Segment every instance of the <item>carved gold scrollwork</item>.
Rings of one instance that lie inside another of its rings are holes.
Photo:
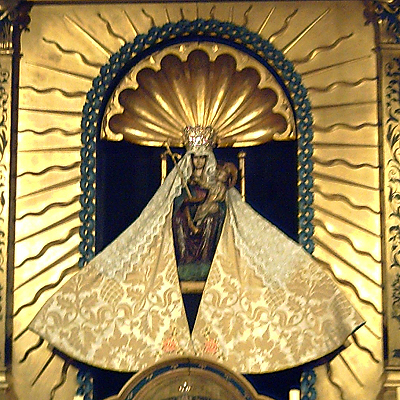
[[[366,7],[364,13],[367,23],[375,23],[377,30],[380,34],[380,43],[400,43],[400,4],[398,1],[372,0],[365,0]]]
[[[8,235],[8,216],[9,212],[8,201],[9,196],[8,194],[10,186],[9,181],[10,177],[9,154],[10,148],[9,144],[10,138],[10,126],[9,122],[10,116],[10,83],[11,77],[10,70],[1,63],[0,66],[0,339],[0,389],[8,386],[5,376],[5,371],[7,355],[7,344],[5,340],[7,333],[6,321],[7,293],[7,261],[8,257],[7,253]],[[5,64],[11,65],[6,62]]]
[[[391,299],[389,299],[388,331],[389,333],[388,342],[390,363],[397,365],[400,354],[399,342],[396,338],[399,327],[398,323],[392,323],[393,320],[397,320],[400,324],[400,129],[399,120],[400,116],[399,103],[400,59],[394,58],[385,64],[385,74],[386,82],[384,94],[385,98],[386,112],[384,130],[388,152],[388,156],[386,170],[388,190],[387,193],[388,248],[388,264],[387,279],[390,286],[389,291]]]

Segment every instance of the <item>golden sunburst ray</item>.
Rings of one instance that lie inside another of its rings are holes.
[[[129,15],[126,10],[123,10],[123,12],[127,19],[131,28],[132,28],[134,35],[135,38],[137,36],[139,32],[134,23],[132,19]]]
[[[68,98],[73,98],[75,97],[82,98],[86,96],[86,92],[82,91],[77,91],[71,92],[58,88],[52,87],[54,88],[46,88],[42,89],[32,86],[26,85],[18,87],[21,90],[31,90],[37,93],[42,94],[48,94],[54,92],[60,93],[63,97],[64,96]]]
[[[90,67],[94,67],[94,68],[98,69],[104,64],[90,61],[85,55],[80,52],[73,50],[67,49],[61,46],[57,41],[48,39],[44,37],[43,38],[42,40],[46,43],[50,45],[54,45],[58,51],[65,54],[69,54],[76,55],[82,62],[84,64]]]
[[[331,51],[337,48],[342,42],[347,40],[351,38],[353,36],[353,32],[349,34],[344,36],[342,36],[334,40],[333,43],[326,45],[317,47],[312,50],[305,56],[300,59],[293,59],[291,60],[294,65],[297,66],[304,64],[314,59],[315,57],[324,52]]]
[[[377,74],[373,66],[373,39],[362,19],[362,6],[356,2],[341,2],[339,7],[331,7],[331,12],[318,24],[325,26],[320,35],[305,35],[287,54],[305,82],[314,111],[321,112],[327,103],[336,116],[330,123],[319,123],[314,126],[314,149],[328,149],[330,153],[319,154],[314,159],[315,165],[329,170],[329,174],[314,174],[315,213],[330,212],[348,224],[353,221],[352,231],[371,234],[371,247],[379,242],[379,191],[369,173],[363,188],[359,186],[350,172],[359,171],[366,167],[372,171],[377,162],[372,151],[378,152],[378,127],[369,110],[363,117],[369,124],[360,128],[360,123],[340,111],[329,97],[334,94],[346,100],[348,93],[342,93],[343,88],[357,88],[364,99],[376,99],[376,91],[371,90]],[[24,56],[21,70],[22,86],[31,86],[29,95],[21,97],[21,108],[39,108],[37,100],[31,94],[35,91],[44,95],[87,92],[97,72],[93,67],[93,74],[82,68],[82,60],[69,54],[70,63],[57,63],[56,59],[65,59],[69,56],[41,42],[43,37],[54,38],[64,36],[74,44],[73,49],[97,64],[105,63],[119,40],[107,27],[120,27],[129,42],[152,24],[141,11],[142,7],[157,20],[162,17],[170,24],[180,17],[199,15],[199,7],[195,3],[185,4],[184,13],[181,5],[168,2],[159,5],[129,4],[105,4],[91,9],[86,5],[43,5],[33,10],[31,32],[26,32],[25,36],[37,35],[36,46],[23,45]],[[377,271],[380,267],[379,262],[368,271],[359,269],[357,255],[329,242],[330,236],[321,228],[314,236],[315,254],[331,273],[335,273],[336,279],[368,322],[359,335],[359,344],[347,348],[352,360],[361,359],[360,363],[350,366],[360,374],[360,382],[355,381],[343,365],[333,365],[330,377],[335,386],[323,387],[322,392],[329,400],[361,398],[373,400],[380,389],[383,356],[377,349],[382,340],[381,324],[382,320],[381,293]],[[65,124],[56,124],[54,114],[30,113],[20,110],[20,138],[32,136],[20,149],[18,182],[20,194],[34,193],[41,185],[40,176],[32,175],[29,183],[24,172],[44,170],[52,165],[65,166],[75,162],[79,147],[80,119],[70,115],[58,114]],[[75,227],[79,225],[78,212],[72,213],[65,210],[64,217],[57,216],[57,224],[47,223],[54,220],[45,216],[57,210],[62,211],[67,203],[78,204],[79,186],[52,186],[53,181],[43,185],[53,188],[40,194],[48,200],[38,202],[33,195],[17,199],[17,215],[30,217],[18,220],[17,232],[28,258],[38,254],[31,242],[44,239],[41,249],[54,239],[48,225],[62,229],[76,222]],[[263,37],[291,44],[293,32],[303,32],[312,23],[307,2],[294,2],[295,11],[288,10],[287,4],[269,4],[255,2],[251,12],[251,17]],[[32,372],[26,366],[29,362],[17,365],[26,350],[31,335],[26,329],[26,314],[33,315],[44,298],[54,290],[57,278],[40,278],[24,286],[33,298],[41,297],[30,306],[18,297],[15,308],[25,305],[15,319],[16,359],[13,371],[23,377],[16,389],[18,399],[45,398],[44,391],[38,393],[23,381],[31,382]],[[244,14],[234,13],[233,6],[222,4],[210,5],[208,14],[211,19],[218,19],[223,15],[226,20],[242,22]],[[36,152],[38,133],[49,134],[59,132],[51,153]],[[204,117],[207,121],[226,103],[230,96],[224,95],[212,102],[210,96],[206,98],[205,109],[213,107],[213,111]],[[60,162],[58,148],[68,149],[64,140],[70,135],[78,140],[70,153],[71,161]],[[365,154],[362,160],[342,156],[343,149],[356,149]],[[44,351],[44,346],[30,354],[28,361],[43,360]],[[314,2],[313,9],[321,16],[326,9],[326,2]],[[76,15],[82,29],[67,19],[67,25],[63,24],[64,15]],[[73,398],[64,386],[57,393],[57,398]],[[45,268],[49,265],[40,258],[29,262]],[[353,49],[361,49],[352,60],[346,60]],[[53,108],[63,111],[64,105],[57,100]],[[23,277],[18,275],[26,265],[16,271],[18,282],[23,282]],[[49,14],[56,17],[45,25],[37,20],[47,21]],[[294,18],[298,11],[308,16],[304,19]],[[50,53],[42,59],[38,56],[45,48]],[[53,76],[47,81],[37,79],[49,73]],[[52,388],[58,379],[57,373],[53,373]],[[355,116],[361,112],[349,103]],[[38,159],[48,159],[45,165],[37,164]],[[89,42],[93,50],[87,51],[83,45]],[[338,233],[345,235],[344,227],[340,225]],[[63,269],[72,267],[73,261]],[[67,108],[79,112],[79,108]],[[160,129],[158,122],[154,129]],[[76,249],[75,260],[79,256]],[[17,294],[24,292],[22,287]],[[96,20],[101,23],[92,24]]]
[[[329,7],[319,16],[307,26],[290,42],[281,48],[281,50],[283,54],[287,54],[306,34],[310,32],[312,28],[324,18],[330,11]]]
[[[277,31],[270,35],[268,39],[269,42],[272,43],[280,36],[284,34],[287,30],[291,21],[292,21],[293,17],[297,14],[298,10],[299,9],[295,9],[289,16],[287,16],[281,28]]]
[[[100,50],[103,54],[104,56],[109,57],[113,54],[113,51],[103,44],[96,36],[92,34],[86,29],[70,17],[67,14],[63,17],[77,29],[84,34],[84,36],[90,40],[90,42],[94,44],[96,48]]]
[[[352,64],[372,58],[371,57],[371,55],[366,55],[364,56],[358,57],[335,63],[310,70],[302,72],[302,77],[307,77],[311,75],[314,75],[332,70],[338,67]]]
[[[125,38],[121,35],[118,34],[113,28],[111,22],[100,13],[97,13],[97,15],[106,25],[107,31],[110,35],[111,36],[117,39],[121,45],[121,46],[126,44],[127,42]]]
[[[349,87],[354,88],[368,82],[375,82],[377,81],[377,77],[364,77],[366,78],[362,78],[355,81],[337,81],[330,84],[326,86],[322,86],[318,87],[314,86],[310,86],[306,89],[311,93],[312,92],[320,92],[327,93],[332,91],[333,90],[338,89],[341,87]]]
[[[63,69],[62,68],[49,66],[38,63],[28,63],[27,61],[26,65],[29,65],[35,68],[41,68],[54,72],[61,74],[72,76],[74,77],[83,79],[89,82],[92,82],[94,76],[81,73],[75,71],[75,72]]]
[[[150,22],[151,27],[155,27],[156,26],[155,22],[154,17],[147,12],[146,11],[143,7],[142,9],[142,13],[147,17]]]
[[[37,211],[29,211],[24,213],[19,216],[17,216],[16,220],[20,222],[25,218],[35,216],[40,216],[45,214],[45,213],[53,208],[64,208],[69,206],[73,204],[77,204],[79,202],[80,194],[76,195],[69,200],[68,200],[61,202],[51,202],[41,209]],[[16,240],[16,243],[18,243],[18,240]]]

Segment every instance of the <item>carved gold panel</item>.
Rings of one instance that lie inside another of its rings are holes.
[[[364,3],[356,1],[272,1],[268,2],[244,2],[69,4],[36,4],[31,11],[30,31],[23,33],[20,84],[16,218],[13,363],[10,378],[12,389],[8,393],[18,400],[37,398],[65,400],[73,398],[77,388],[76,369],[51,354],[44,343],[26,329],[30,320],[47,298],[77,270],[79,235],[79,200],[80,123],[85,97],[100,69],[120,47],[151,28],[182,19],[212,18],[244,26],[268,40],[292,63],[302,79],[312,106],[314,140],[314,196],[315,256],[338,283],[366,321],[366,325],[357,332],[348,348],[330,364],[319,368],[316,388],[324,400],[376,399],[383,384],[383,331],[381,221],[381,200],[378,103],[378,70],[376,58],[373,26],[365,24]]]

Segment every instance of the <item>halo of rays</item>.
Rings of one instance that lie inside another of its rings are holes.
[[[311,10],[299,3],[276,5],[269,7],[209,4],[121,5],[104,6],[80,13],[80,6],[64,7],[62,12],[51,17],[58,29],[44,30],[36,47],[42,48],[44,54],[39,57],[29,50],[29,43],[22,47],[25,54],[21,67],[19,143],[21,151],[18,155],[18,173],[16,239],[16,252],[20,254],[15,272],[16,285],[14,295],[15,368],[13,373],[20,377],[27,374],[32,385],[22,384],[18,395],[21,399],[47,396],[51,398],[62,393],[71,393],[74,387],[72,367],[57,361],[26,327],[30,319],[49,296],[76,271],[78,252],[79,171],[78,166],[80,144],[80,115],[84,99],[98,70],[119,47],[156,25],[185,18],[214,18],[244,25],[268,39],[292,61],[302,76],[312,102],[314,115],[315,221],[320,228],[315,232],[316,256],[342,287],[367,321],[367,326],[358,333],[351,346],[329,365],[327,379],[321,381],[328,399],[373,399],[381,384],[382,356],[380,349],[382,335],[379,327],[382,316],[382,306],[376,296],[381,290],[380,279],[372,281],[359,266],[365,256],[371,260],[372,275],[380,277],[380,260],[373,251],[380,243],[379,167],[374,154],[378,154],[376,102],[376,71],[371,47],[352,52],[345,50],[353,47],[363,33],[372,36],[369,28],[359,25],[357,29],[345,24],[336,37],[320,34],[326,23],[334,23],[338,10],[326,8],[326,3]],[[357,111],[360,98],[374,99],[364,104],[363,122],[356,111],[346,115],[340,111],[349,107]],[[54,370],[60,371],[44,390],[39,384],[43,376]],[[368,155],[362,160],[354,159],[342,151],[345,147]],[[48,12],[45,7],[32,12],[32,25]],[[330,221],[331,229],[325,229],[326,210],[338,210]],[[370,363],[361,366],[353,361],[361,354],[365,354]],[[361,231],[370,238],[362,244],[354,240]],[[350,92],[353,101],[343,102]],[[50,147],[43,146],[49,141],[57,144]],[[359,181],[368,176],[362,187]],[[36,272],[27,275],[28,267]],[[330,242],[337,243],[334,251]],[[376,380],[367,378],[375,374]]]

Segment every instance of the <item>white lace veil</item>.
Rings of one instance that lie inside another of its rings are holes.
[[[280,286],[286,281],[290,274],[299,266],[305,266],[315,262],[311,256],[302,247],[254,210],[251,206],[242,201],[241,194],[233,188],[227,191],[227,199],[229,222],[231,224],[234,234],[234,243],[236,248],[244,259],[248,260],[247,264],[263,282],[264,285],[270,284],[276,281]]]
[[[120,279],[124,279],[127,273],[131,273],[132,269],[142,257],[145,257],[149,247],[156,236],[160,234],[162,228],[166,222],[167,217],[172,211],[174,200],[184,190],[182,180],[186,182],[192,173],[192,154],[208,156],[204,168],[203,176],[207,182],[211,182],[215,179],[216,161],[215,156],[211,150],[202,149],[201,151],[189,150],[182,158],[179,162],[168,175],[164,182],[157,191],[137,219],[109,245],[90,262],[91,266],[96,268],[100,272],[109,277],[117,277]]]
[[[182,180],[186,182],[192,173],[192,154],[207,156],[203,177],[210,183],[215,179],[216,161],[213,151],[204,149],[200,152],[192,150],[187,152],[173,169],[139,216],[128,228],[89,263],[106,276],[124,280],[127,274],[133,271],[134,267],[142,257],[146,257],[147,252],[154,238],[159,235],[167,220],[167,216],[172,212],[174,200],[184,190]],[[289,238],[277,228],[255,211],[247,204],[243,202],[240,195],[236,189],[230,188],[227,195],[228,218],[234,232],[234,245],[243,257],[247,258],[248,264],[265,284],[274,280],[281,282],[285,280],[295,265],[313,262],[312,258],[302,249],[300,245]]]

